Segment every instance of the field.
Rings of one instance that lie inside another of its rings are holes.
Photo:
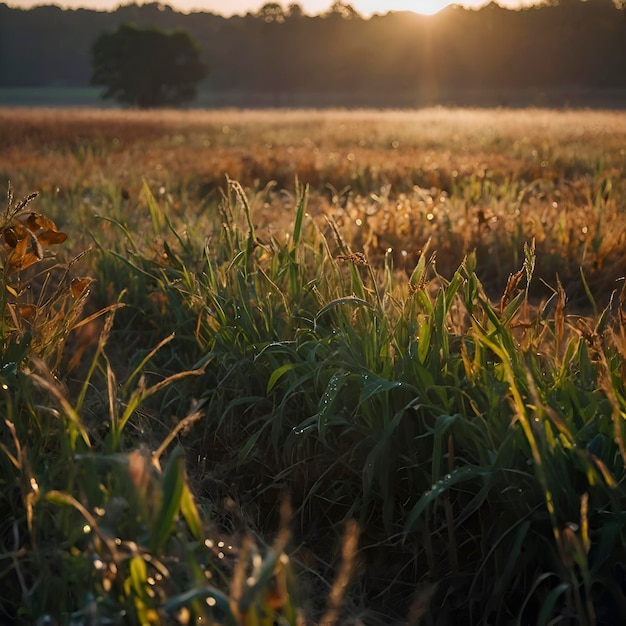
[[[417,111],[157,111],[0,109],[0,185],[11,190],[1,229],[3,262],[0,460],[0,621],[31,623],[404,624],[614,624],[626,621],[625,472],[626,362],[626,113],[594,111],[424,109]]]

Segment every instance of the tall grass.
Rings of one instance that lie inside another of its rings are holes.
[[[155,199],[149,196],[153,223],[168,250],[167,258],[132,267],[136,279],[157,285],[175,318],[193,320],[200,378],[187,389],[203,412],[188,446],[208,495],[237,499],[246,523],[265,530],[285,492],[295,508],[295,536],[310,550],[327,560],[340,538],[341,522],[354,519],[361,525],[362,594],[379,599],[368,606],[384,621],[400,619],[414,593],[418,604],[427,589],[430,618],[475,623],[547,623],[559,616],[574,615],[580,623],[607,623],[623,612],[620,522],[623,507],[622,338],[624,331],[619,292],[596,319],[567,314],[566,295],[557,278],[553,297],[538,306],[530,298],[537,252],[527,244],[524,261],[500,298],[493,304],[477,278],[475,257],[470,254],[449,280],[441,276],[426,248],[411,275],[395,272],[390,254],[381,268],[374,268],[363,254],[353,251],[333,224],[329,240],[306,214],[306,196],[302,189],[291,235],[282,241],[259,242],[249,201],[239,184],[230,180],[222,207],[222,225],[196,254],[205,254],[192,279],[179,257],[190,244],[178,238],[172,224],[162,220]],[[176,339],[162,348],[175,351]]]
[[[427,109],[416,111],[158,111],[152,112],[8,109],[0,111],[0,185],[10,180],[18,189],[39,189],[43,211],[61,224],[80,218],[82,233],[94,228],[93,213],[105,214],[125,224],[145,215],[145,204],[139,205],[144,178],[156,196],[167,204],[174,220],[183,219],[189,229],[209,229],[227,175],[259,194],[254,207],[260,239],[283,236],[295,209],[294,177],[310,185],[308,212],[324,221],[326,214],[337,222],[345,238],[377,264],[391,247],[395,265],[411,271],[427,238],[438,252],[438,271],[449,279],[466,255],[476,250],[479,273],[492,298],[504,289],[508,275],[515,272],[523,260],[523,243],[535,239],[538,257],[534,290],[543,298],[542,279],[552,285],[557,270],[570,297],[586,303],[586,294],[580,291],[579,269],[582,265],[593,296],[603,304],[622,274],[625,118],[622,112],[588,111]],[[267,181],[277,184],[264,190]]]
[[[35,219],[53,229],[55,224],[28,207],[34,196],[15,204],[11,192],[2,227],[6,249],[3,259],[2,388],[3,419],[0,458],[3,492],[2,503],[2,619],[17,623],[126,623],[148,624],[204,620],[213,623],[262,622],[266,614],[282,613],[292,623],[298,623],[299,610],[293,603],[293,576],[285,553],[288,520],[284,520],[282,535],[265,557],[250,536],[237,561],[238,583],[231,572],[239,546],[210,522],[210,503],[199,503],[193,494],[183,447],[173,445],[179,434],[203,417],[194,402],[160,442],[155,431],[146,436],[141,425],[147,398],[161,394],[188,377],[203,375],[205,365],[161,377],[150,385],[148,365],[174,338],[170,336],[148,352],[134,369],[123,367],[121,381],[108,353],[119,305],[114,304],[89,316],[79,314],[88,295],[88,280],[72,276],[75,263],[57,264],[40,243],[53,237],[31,226]],[[61,379],[65,367],[59,343],[71,342],[72,333],[101,317],[106,317],[91,360],[79,365],[81,377],[69,387]],[[28,236],[32,248],[39,246],[34,257],[14,239],[21,234]],[[278,585],[272,605],[267,594]]]
[[[414,185],[396,194],[367,168],[370,197],[344,189],[339,178],[327,192],[298,185],[289,194],[270,185],[251,192],[229,177],[213,214],[209,203],[191,220],[197,199],[183,182],[146,180],[131,191],[120,182],[17,202],[11,197],[2,223],[1,378],[4,421],[0,429],[2,619],[27,623],[236,623],[334,623],[615,624],[626,618],[623,519],[626,322],[619,269],[621,185],[604,167],[566,161],[580,170],[568,181],[469,173],[444,190]],[[284,208],[272,229],[265,218],[279,204]],[[507,139],[485,136],[485,150]],[[59,210],[72,202],[74,213]]]

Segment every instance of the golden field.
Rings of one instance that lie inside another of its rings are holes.
[[[626,252],[626,113],[593,111],[427,109],[416,111],[115,111],[2,109],[0,113],[0,183],[10,190],[1,228],[0,349],[0,480],[3,486],[0,502],[0,621],[31,623],[394,624],[546,624],[571,621],[587,626],[611,626],[626,620],[624,526],[626,506],[626,290],[623,277]]]
[[[57,213],[84,210],[101,214],[119,212],[132,220],[143,180],[190,224],[200,224],[214,209],[228,176],[257,194],[253,217],[267,236],[281,237],[293,217],[295,180],[310,186],[309,213],[334,219],[356,248],[375,260],[391,248],[398,267],[411,268],[417,254],[430,237],[430,249],[438,252],[438,269],[445,274],[457,267],[465,254],[476,248],[483,280],[501,285],[518,266],[523,243],[535,239],[542,277],[552,283],[557,272],[575,296],[579,296],[579,267],[583,268],[596,296],[606,295],[621,275],[625,246],[626,116],[625,112],[437,108],[412,111],[333,110],[193,111],[50,110],[0,109],[0,179],[4,186],[9,180],[18,194],[39,190],[44,202],[53,204]]]

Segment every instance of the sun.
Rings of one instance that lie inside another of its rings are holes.
[[[414,0],[401,3],[407,5],[406,10],[412,11],[419,14],[430,15],[437,13],[452,3],[450,0]]]
[[[425,15],[431,15],[437,13],[447,6],[454,3],[455,0],[393,0],[389,1],[375,0],[358,0],[352,3],[355,8],[360,12],[365,15],[374,13],[383,14],[389,11],[409,11]],[[458,3],[462,0],[456,0]]]

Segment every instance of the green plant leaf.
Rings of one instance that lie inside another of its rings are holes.
[[[315,315],[314,322],[314,327],[316,330],[320,318],[333,309],[345,304],[348,304],[357,306],[361,306],[372,309],[374,308],[370,303],[360,298],[353,296],[345,296],[347,297],[338,298],[328,303]]]
[[[433,484],[431,488],[422,495],[407,517],[404,528],[405,533],[411,531],[422,513],[442,495],[448,491],[453,486],[461,482],[484,476],[486,472],[483,468],[470,466],[464,466],[454,470]]]
[[[562,582],[549,592],[542,605],[536,622],[537,626],[547,626],[547,624],[552,623],[551,619],[553,615],[554,609],[560,597],[568,591],[570,587],[569,583]]]
[[[193,536],[199,541],[203,541],[203,533],[202,524],[197,506],[187,483],[184,483],[180,504],[181,511]]]
[[[296,369],[297,365],[296,363],[288,363],[279,367],[272,372],[268,381],[266,389],[266,393],[269,394],[280,379],[285,374]]]
[[[219,613],[216,617],[224,624],[228,626],[238,626],[237,621],[232,613],[228,596],[212,586],[197,587],[173,596],[163,605],[163,609],[169,613],[173,613],[184,607],[191,606],[194,600],[211,598],[216,601],[212,608],[212,613]]]
[[[333,414],[337,401],[342,390],[350,378],[350,374],[344,371],[340,371],[334,373],[331,377],[325,390],[319,402],[318,411],[316,415],[319,434],[323,441],[325,437],[330,418]]]
[[[176,447],[173,452],[164,471],[162,486],[162,500],[158,514],[153,526],[150,540],[151,550],[156,553],[160,552],[171,533],[173,522],[181,506],[181,501],[185,486],[185,465],[184,452],[181,447]]]

